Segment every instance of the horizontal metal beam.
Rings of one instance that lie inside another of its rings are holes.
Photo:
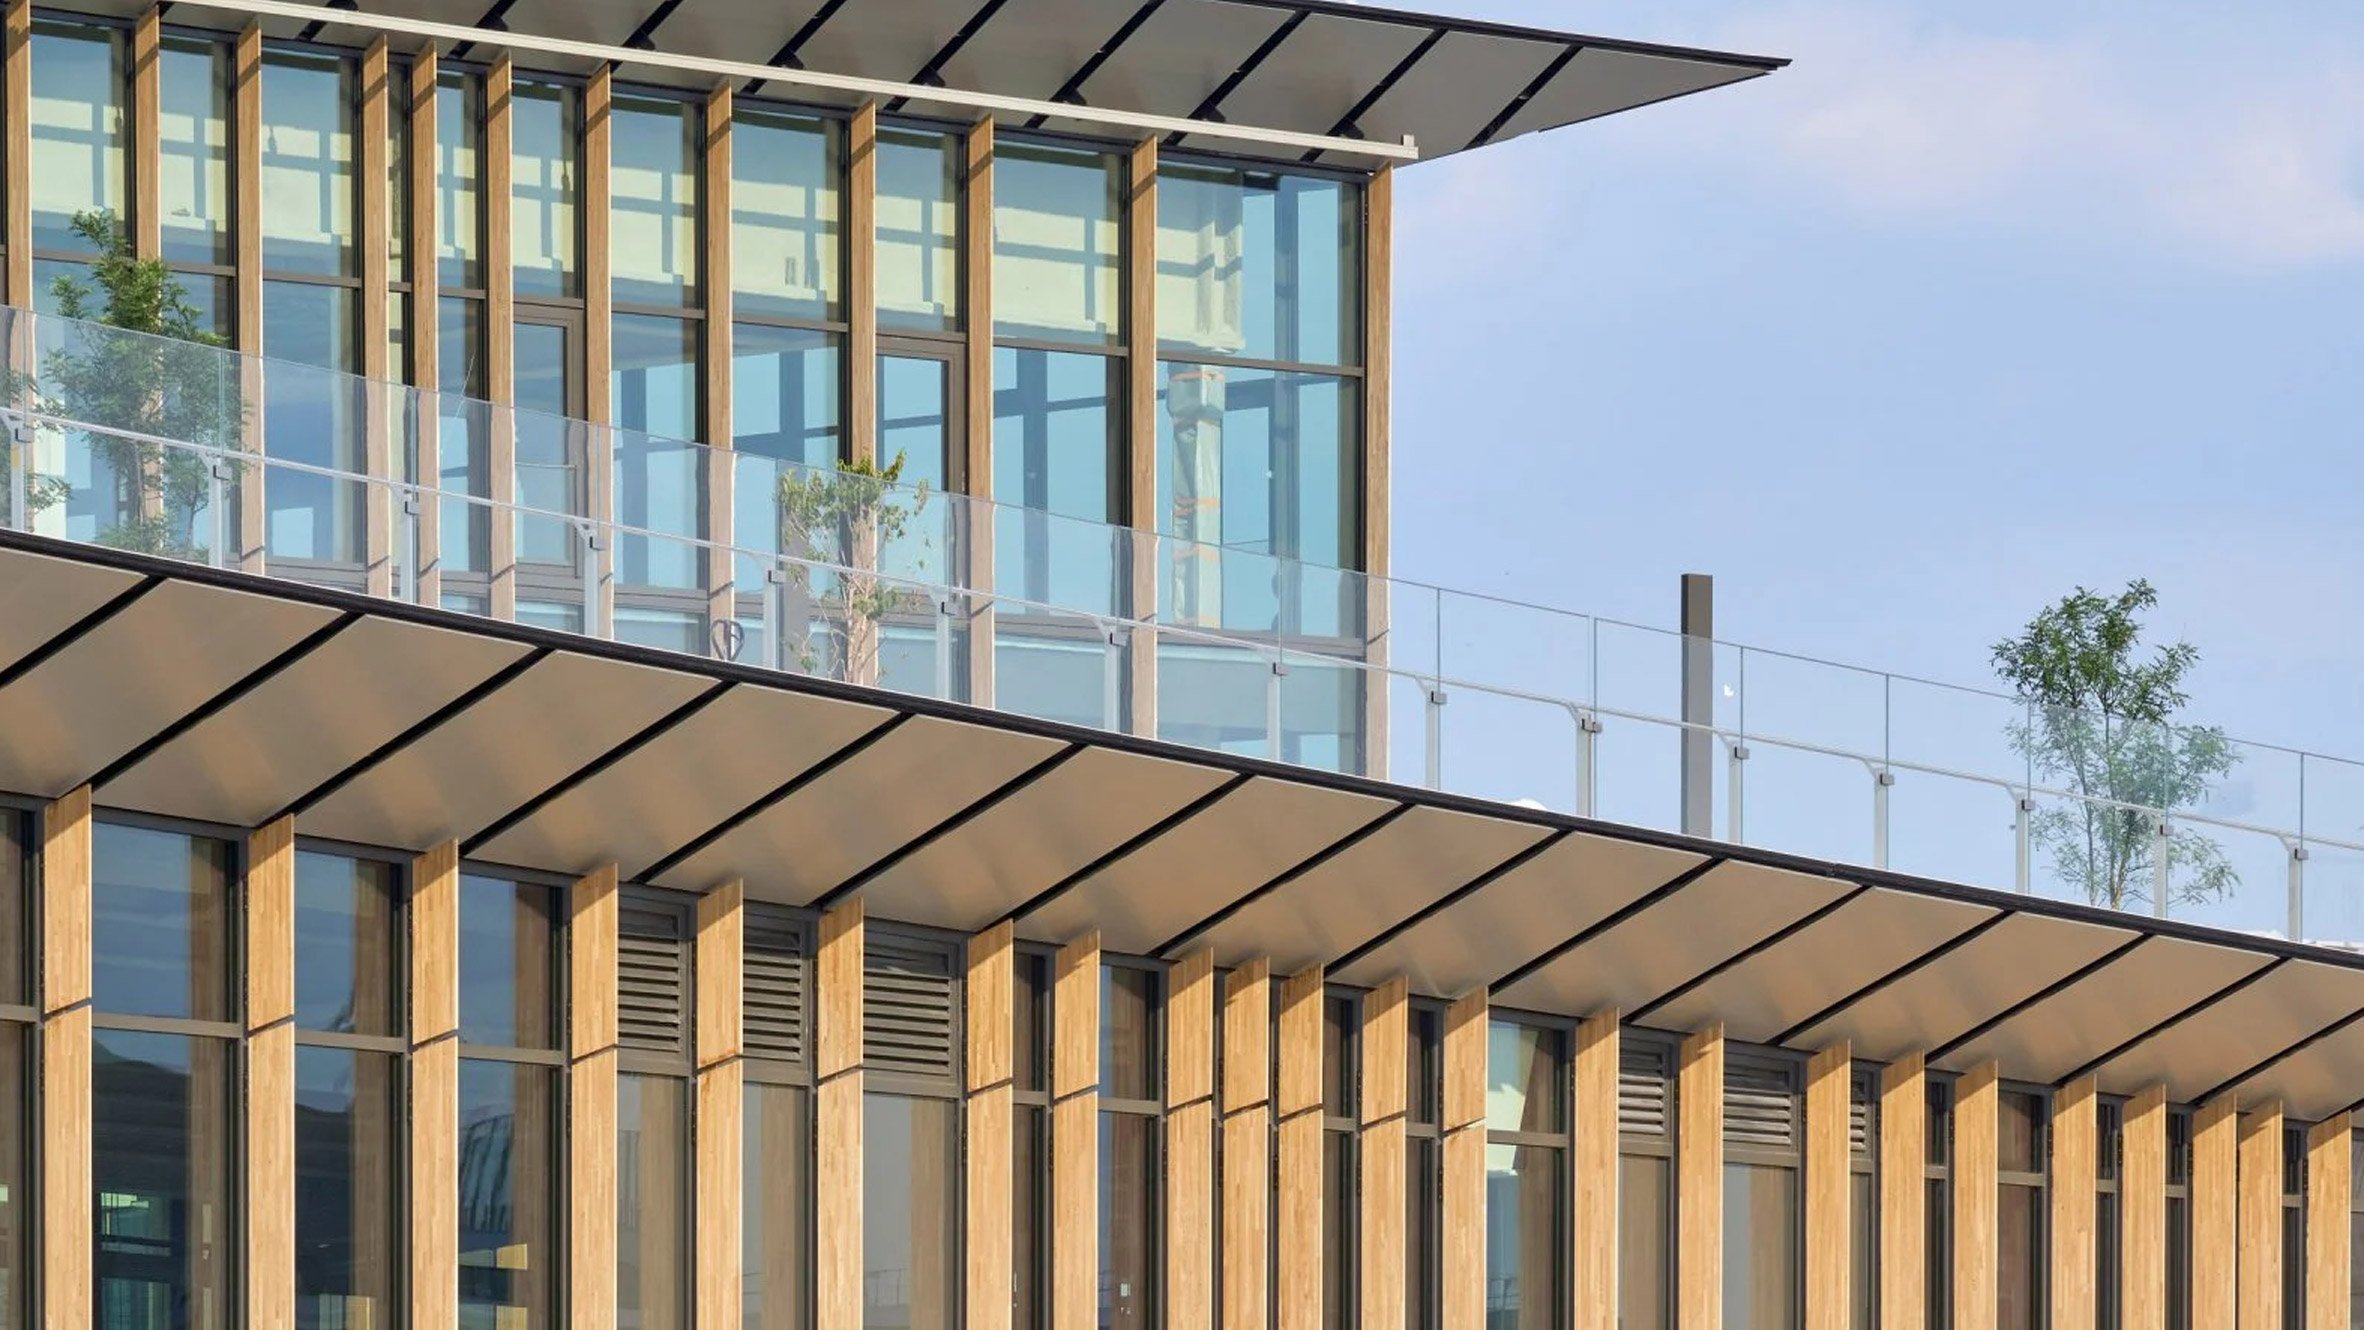
[[[331,25],[450,42],[493,45],[513,53],[534,53],[617,66],[651,68],[709,75],[718,80],[769,82],[883,103],[901,99],[956,106],[987,114],[1068,119],[1130,132],[1132,137],[1187,135],[1388,161],[1418,161],[1419,151],[1411,142],[1386,143],[1121,110],[1070,105],[1029,98],[787,68],[766,64],[658,52],[537,35],[490,31],[464,25],[382,14],[334,11]],[[319,5],[281,0],[184,0],[175,10],[200,10],[311,23],[326,16]]]

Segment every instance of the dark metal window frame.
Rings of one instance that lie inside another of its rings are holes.
[[[1343,1296],[1336,1307],[1325,1297],[1324,1324],[1348,1330],[1360,1324],[1360,1288],[1363,1191],[1360,1174],[1364,1145],[1361,1136],[1361,1086],[1364,1068],[1361,1032],[1367,989],[1333,983],[1326,986],[1323,1000],[1325,1025],[1341,1014],[1338,1075],[1343,1103],[1324,1103],[1322,1120],[1326,1157],[1329,1146],[1344,1143],[1343,1205],[1339,1211],[1340,1231],[1331,1235],[1325,1222],[1324,1272],[1343,1270],[1336,1283]],[[1325,1046],[1325,1082],[1328,1077],[1328,1051]]]
[[[1573,1038],[1578,1022],[1563,1016],[1494,1006],[1487,1011],[1487,1078],[1492,1081],[1491,1048],[1494,1030],[1502,1025],[1534,1030],[1554,1035],[1557,1068],[1553,1088],[1558,1098],[1556,1108],[1559,1124],[1557,1130],[1531,1131],[1500,1128],[1484,1123],[1485,1144],[1552,1150],[1556,1173],[1554,1229],[1549,1241],[1557,1256],[1558,1277],[1563,1281],[1570,1279],[1574,1261],[1575,1180],[1572,1166],[1575,1120],[1574,1053]],[[1570,1320],[1572,1289],[1564,1284],[1546,1311],[1550,1327],[1566,1327]],[[1521,1321],[1526,1320],[1528,1291],[1521,1289]],[[1486,1305],[1489,1321],[1494,1315],[1492,1293],[1489,1286]],[[1521,1215],[1522,1225],[1530,1217]]]
[[[2002,1166],[1998,1142],[1998,1206],[2004,1189],[2016,1188],[2033,1193],[2030,1239],[2030,1324],[2039,1328],[2047,1324],[2051,1281],[2051,1196],[2054,1134],[2051,1125],[2054,1091],[2049,1085],[2003,1080],[1998,1086],[1997,1104],[1998,1126],[2008,1098],[2016,1095],[2030,1100],[2033,1160],[2037,1166],[2031,1170],[2015,1170]],[[1997,1278],[2009,1256],[1998,1246]]]
[[[1153,1095],[1146,1099],[1116,1097],[1101,1089],[1098,1096],[1099,1119],[1094,1120],[1095,1135],[1105,1130],[1101,1120],[1111,1114],[1133,1116],[1156,1124],[1150,1134],[1154,1158],[1150,1174],[1155,1194],[1148,1205],[1147,1280],[1153,1324],[1162,1323],[1167,1306],[1166,1261],[1168,1238],[1164,1201],[1167,1191],[1167,1143],[1165,1135],[1170,965],[1156,958],[1103,952],[1100,981],[1105,984],[1108,970],[1123,969],[1149,973],[1157,977],[1148,1027],[1150,1047],[1146,1061],[1153,1074]],[[1100,1269],[1106,1253],[1095,1252],[1094,1269]],[[1102,1065],[1097,1085],[1106,1086],[1106,1068]],[[1100,1018],[1106,1023],[1105,1003]],[[1102,1048],[1107,1038],[1103,1023]]]

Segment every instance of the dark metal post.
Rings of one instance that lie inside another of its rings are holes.
[[[1681,581],[1682,678],[1681,796],[1683,833],[1704,838],[1713,834],[1714,717],[1713,577],[1705,574],[1683,574]]]

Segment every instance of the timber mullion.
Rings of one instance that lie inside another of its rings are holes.
[[[965,1322],[969,1330],[1008,1330],[1014,1279],[1012,1262],[1015,1180],[1015,1014],[1016,952],[1013,922],[1004,921],[968,939],[965,992],[966,1007],[967,1239]]]
[[[134,255],[142,260],[161,258],[161,5],[152,5],[142,12],[133,27],[130,51],[131,70],[130,197],[130,237]]]
[[[2167,1281],[2166,1224],[2168,1162],[2166,1093],[2163,1086],[2152,1086],[2128,1101],[2121,1113],[2122,1162],[2120,1176],[2120,1292],[2118,1301],[2120,1330],[2165,1330]]]
[[[242,449],[260,455],[269,451],[264,429],[263,303],[262,214],[262,29],[251,23],[235,40],[233,60],[233,160],[231,164],[235,264],[233,346],[241,353],[241,401],[245,416]],[[248,572],[263,572],[265,561],[267,471],[259,462],[249,462],[238,469],[237,539],[230,565]]]
[[[409,986],[411,1034],[408,1215],[410,1221],[408,1298],[414,1330],[458,1330],[458,981],[457,977],[459,852],[457,841],[447,841],[417,856],[413,866],[409,914]]]
[[[1167,1004],[1166,1245],[1164,1323],[1168,1330],[1215,1330],[1215,1170],[1217,1026],[1216,973],[1212,949],[1202,948],[1184,956],[1170,968]]]
[[[1278,1079],[1275,1088],[1276,1317],[1274,1330],[1319,1330],[1324,1323],[1323,1166],[1324,972],[1317,964],[1282,981],[1277,1024]]]
[[[2241,1228],[2238,1215],[2240,1142],[2238,1103],[2226,1095],[2198,1107],[2194,1116],[2189,1208],[2190,1212],[2191,1281],[2190,1324],[2193,1330],[2233,1330],[2239,1317],[2241,1304],[2237,1262]]]
[[[694,1224],[696,1239],[693,1249],[696,1330],[735,1330],[741,1323],[744,1270],[742,1248],[744,1071],[742,1034],[744,1009],[745,895],[743,883],[734,880],[698,898],[694,950],[696,1081]]]
[[[1847,1330],[1852,1323],[1852,1228],[1850,1222],[1852,1158],[1849,1130],[1852,1089],[1851,1045],[1843,1041],[1817,1051],[1808,1062],[1805,1089],[1804,1183],[1805,1202],[1805,1330]]]
[[[296,1316],[296,1126],[294,1073],[295,857],[293,818],[283,817],[249,834],[243,904],[245,1022],[247,1034],[244,1113],[246,1225],[241,1280],[248,1323],[265,1326],[292,1325]]]
[[[1725,1038],[1722,1026],[1716,1024],[1684,1038],[1678,1057],[1676,1169],[1677,1268],[1681,1273],[1677,1290],[1676,1324],[1679,1330],[1720,1330],[1722,1316],[1723,1104]]]
[[[410,423],[416,437],[416,474],[404,478],[431,487],[440,485],[439,399],[440,381],[440,236],[437,199],[440,165],[437,113],[438,59],[431,41],[412,56],[409,73],[409,281],[407,334],[411,365],[396,368],[397,374],[423,391]],[[442,504],[429,497],[420,498],[414,526],[416,544],[405,556],[417,561],[416,597],[424,605],[441,605],[440,555]]]
[[[1373,667],[1386,667],[1390,603],[1385,580],[1389,572],[1391,484],[1390,457],[1392,346],[1393,166],[1382,166],[1370,177],[1365,190],[1365,261],[1362,402],[1362,563],[1365,579],[1363,635],[1366,659]],[[1385,679],[1384,675],[1365,675],[1363,706],[1364,774],[1385,778],[1389,698],[1371,682]]]
[[[1883,1067],[1880,1078],[1878,1124],[1878,1174],[1881,1212],[1879,1250],[1883,1253],[1921,1253],[1926,1245],[1927,1084],[1923,1055],[1912,1051]],[[1926,1261],[1881,1259],[1879,1303],[1883,1330],[1923,1330],[1926,1320]]]
[[[1489,1004],[1487,990],[1480,989],[1455,1001],[1445,1013],[1443,1039],[1443,1118],[1442,1254],[1439,1272],[1440,1330],[1487,1330],[1486,1199],[1486,1096],[1488,1080]]]
[[[1949,1192],[1952,1205],[1953,1279],[1951,1330],[1995,1330],[1999,1309],[1997,1270],[1999,1251],[1999,1151],[2000,1073],[1992,1061],[1971,1068],[1956,1084],[1952,1114],[1954,1143]]]
[[[45,1317],[53,1326],[91,1325],[94,1258],[92,951],[93,826],[91,790],[85,785],[44,808],[41,872],[40,1115],[38,1259]]]
[[[5,136],[0,150],[0,239],[6,250],[5,297],[9,305],[30,309],[35,303],[32,248],[30,147],[31,111],[30,28],[32,13],[31,0],[10,0],[0,21],[0,87],[0,134]]]
[[[2276,1103],[2238,1115],[2237,1148],[2237,1273],[2239,1330],[2283,1330],[2282,1312],[2283,1246],[2282,1218],[2284,1113],[2281,1104]]]
[[[486,292],[483,337],[487,398],[494,404],[487,441],[487,496],[493,503],[489,525],[490,613],[495,619],[514,619],[517,599],[516,523],[500,505],[516,503],[515,345],[513,151],[514,65],[504,53],[486,75],[483,183],[484,217],[482,256]]]
[[[709,92],[704,107],[702,292],[705,301],[702,436],[713,447],[706,453],[708,546],[705,552],[709,623],[718,624],[735,618],[735,489],[733,405],[735,354],[732,247],[734,93],[727,83]]]
[[[844,240],[846,259],[846,312],[848,328],[845,408],[846,458],[853,463],[877,463],[878,402],[877,393],[878,324],[877,309],[877,104],[865,103],[852,118],[848,134],[848,162]]]
[[[2081,1181],[2097,1176],[2100,1150],[2098,1087],[2090,1076],[2061,1087],[2053,1096],[2051,1118],[2051,1176],[2063,1184],[2049,1187],[2051,1270],[2086,1271],[2097,1269],[2098,1192]],[[2094,1330],[2099,1313],[2094,1280],[2084,1278],[2050,1279],[2051,1330]]]
[[[1094,1236],[1101,1232],[1098,1201],[1101,1010],[1101,944],[1096,930],[1061,947],[1054,962],[1052,1093],[1052,1202],[1053,1216],[1051,1330],[1093,1330],[1099,1323],[1099,1254]]]
[[[391,67],[387,40],[381,35],[368,46],[361,60],[359,168],[361,371],[363,376],[365,473],[379,483],[367,485],[363,505],[367,591],[376,596],[391,596],[396,580],[394,532],[396,507],[394,486],[396,456],[390,423],[400,414],[393,410],[390,361],[391,239],[388,163],[391,136],[390,95]]]
[[[1132,530],[1129,610],[1137,623],[1154,620],[1157,607],[1157,424],[1158,318],[1156,308],[1157,259],[1158,139],[1149,136],[1136,143],[1130,158],[1130,196],[1126,216],[1126,304],[1124,324],[1128,355],[1126,366],[1127,522]],[[1141,627],[1130,632],[1130,731],[1151,738],[1157,734],[1157,645],[1154,630]]]
[[[569,1290],[566,1305],[569,1324],[587,1330],[614,1330],[617,1320],[616,1263],[618,1259],[618,1028],[617,987],[619,895],[617,868],[611,864],[575,881],[569,890],[568,949],[570,994],[568,1030],[568,1156],[567,1217]]]
[[[964,436],[952,445],[963,450],[961,472],[964,491],[978,501],[993,497],[992,432],[994,416],[994,363],[993,330],[994,292],[993,235],[995,122],[989,117],[974,124],[966,135],[962,213]],[[991,594],[997,529],[989,506],[973,501],[964,505],[967,564],[965,586],[978,594],[961,608],[968,617],[967,701],[992,706],[995,689],[995,638],[998,618]]]
[[[1264,1330],[1269,1324],[1272,1101],[1272,1003],[1269,961],[1259,956],[1235,968],[1225,977],[1223,998],[1222,1119],[1222,1198],[1221,1293],[1223,1330]]]
[[[588,80],[583,99],[581,276],[584,306],[584,420],[593,427],[585,430],[586,514],[600,532],[599,553],[584,574],[597,579],[596,602],[601,623],[613,625],[618,548],[611,528],[617,513],[614,492],[616,433],[611,400],[614,357],[612,214],[613,69],[603,66]],[[592,624],[585,631],[599,632]]]
[[[2354,1222],[2352,1211],[2353,1125],[2349,1113],[2341,1113],[2311,1127],[2307,1140],[2305,1216],[2305,1323],[2308,1330],[2350,1330],[2352,1280],[2351,1247]]]
[[[863,1184],[864,1174],[863,1093],[865,1076],[862,1045],[865,954],[864,908],[857,896],[823,914],[819,924],[816,970],[816,1214],[834,1221],[818,1224],[815,1278],[815,1330],[861,1330],[863,1314]]]

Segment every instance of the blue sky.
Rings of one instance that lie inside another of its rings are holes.
[[[1988,683],[1987,647],[2068,588],[2149,576],[2165,598],[2154,626],[2202,649],[2192,716],[2251,738],[2364,756],[2364,540],[2358,522],[2364,427],[2364,10],[2351,5],[1895,4],[1451,0],[1468,17],[1782,55],[1796,63],[1767,79],[1409,169],[1399,180],[1394,516],[1398,575],[1654,623],[1672,623],[1677,573],[1715,573],[1721,637],[1967,683]]]

